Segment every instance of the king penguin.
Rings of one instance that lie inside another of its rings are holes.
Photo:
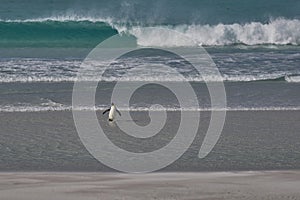
[[[118,113],[121,117],[121,114],[119,110],[118,110],[114,104],[115,103],[112,103],[110,108],[105,110],[103,113],[103,115],[107,112],[109,111],[109,116],[108,120],[111,121],[113,121],[115,116],[115,112],[119,112]]]

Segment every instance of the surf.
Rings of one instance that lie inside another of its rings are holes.
[[[145,33],[143,27],[153,26],[159,28],[168,28],[180,32],[186,36],[193,39],[198,45],[207,46],[225,46],[244,45],[248,46],[263,45],[285,45],[300,46],[300,20],[296,19],[292,19],[278,18],[265,23],[255,21],[244,23],[234,23],[230,24],[220,23],[215,25],[191,23],[192,24],[164,25],[157,24],[153,25],[115,21],[108,18],[74,17],[66,17],[56,16],[58,17],[39,18],[19,20],[0,20],[0,43],[2,47],[39,47],[43,46],[56,47],[92,47],[109,37],[119,33],[131,35],[135,37],[138,45],[147,47],[152,46],[160,47],[185,46],[194,46],[190,42],[184,41],[178,41],[178,38],[170,36],[166,39],[165,35],[161,34],[162,29],[158,29]]]

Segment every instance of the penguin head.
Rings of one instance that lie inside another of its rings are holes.
[[[111,105],[113,106],[114,104],[112,101]]]

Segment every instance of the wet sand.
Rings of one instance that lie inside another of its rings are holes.
[[[140,174],[102,173],[55,173],[51,172],[37,173],[0,173],[0,192],[1,200],[31,200],[35,199],[52,200],[62,199],[67,200],[77,200],[116,199],[133,200],[137,199],[141,200],[146,199],[213,199],[252,199],[256,200],[267,199],[281,200],[288,199],[300,199],[299,184],[300,186],[300,171],[261,171],[253,172],[210,172],[188,173],[162,173]]]
[[[210,117],[209,112],[201,112],[200,128],[194,142],[181,158],[162,170],[166,172],[227,171],[300,170],[300,122],[300,111],[229,111],[227,115],[223,131],[218,142],[210,154],[204,159],[198,159],[198,153],[207,129]],[[76,131],[71,111],[55,111],[53,112],[24,112],[0,113],[0,171],[56,171],[60,172],[64,171],[95,172],[116,172],[97,161],[83,146]],[[110,127],[107,122],[107,118],[99,111],[99,121],[112,141],[122,148],[137,152],[142,151],[149,151],[163,147],[166,143],[172,139],[172,133],[176,133],[177,129],[174,124],[178,116],[175,111],[170,113],[170,119],[162,133],[150,139],[140,140],[128,137],[117,128]],[[133,112],[143,122],[147,121],[148,115],[144,112]]]

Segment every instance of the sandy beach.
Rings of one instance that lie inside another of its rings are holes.
[[[276,199],[280,200],[287,199],[300,199],[299,187],[300,183],[300,171],[249,171],[247,172],[232,172],[168,173],[134,174],[108,173],[52,173],[48,172],[40,173],[0,173],[0,192],[1,200],[33,200],[37,199],[50,200],[58,199],[71,200],[84,199],[88,200],[105,199],[128,199],[132,200],[137,199],[205,199],[251,199],[255,200],[266,199]]]

